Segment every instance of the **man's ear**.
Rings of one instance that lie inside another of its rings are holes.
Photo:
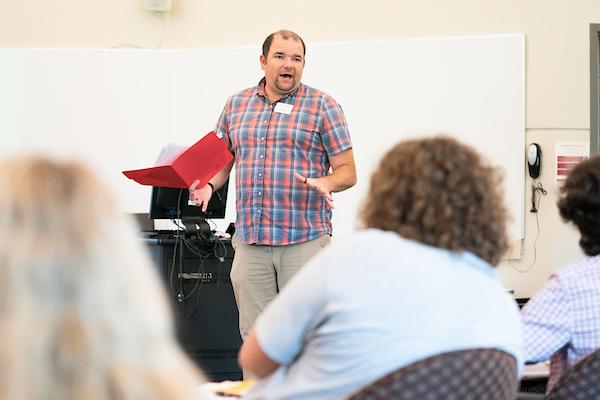
[[[261,54],[260,57],[261,70],[262,68],[263,70],[266,63],[266,58],[265,56]]]

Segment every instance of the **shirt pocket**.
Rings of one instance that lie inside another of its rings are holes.
[[[310,152],[315,151],[323,151],[323,146],[321,138],[322,131],[321,123],[319,115],[306,112],[300,112],[295,115],[291,115],[294,119],[293,126],[293,135],[292,140],[294,147],[301,150]]]

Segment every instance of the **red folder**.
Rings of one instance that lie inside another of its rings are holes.
[[[198,188],[204,186],[213,176],[230,162],[233,158],[225,141],[217,137],[216,132],[211,132],[197,142],[182,153],[169,165],[164,165],[135,170],[123,171],[124,175],[143,185],[179,188],[188,188],[195,180],[199,180]]]

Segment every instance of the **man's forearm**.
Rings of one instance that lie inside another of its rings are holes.
[[[332,192],[340,192],[349,188],[356,184],[356,172],[354,164],[339,165],[331,174],[326,176],[331,193]]]

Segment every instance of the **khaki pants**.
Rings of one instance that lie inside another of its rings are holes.
[[[280,246],[250,245],[240,243],[234,235],[232,239],[232,244],[235,254],[230,275],[239,313],[239,325],[242,339],[248,334],[258,316],[299,269],[316,253],[322,248],[329,244],[331,239],[330,235],[326,234],[314,240],[290,245]]]

